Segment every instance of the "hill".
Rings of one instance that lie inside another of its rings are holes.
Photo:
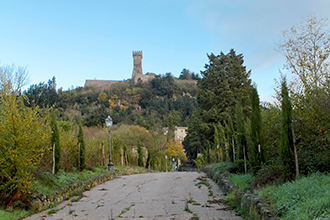
[[[41,82],[37,85],[31,85],[29,89],[22,93],[28,97],[27,106],[33,106],[37,105],[41,107],[53,106],[57,115],[60,120],[72,122],[82,122],[83,125],[89,126],[94,126],[103,125],[106,117],[110,114],[115,124],[139,125],[149,130],[159,130],[162,126],[173,127],[174,125],[181,126],[186,126],[186,119],[197,107],[196,97],[197,93],[197,76],[186,71],[177,78],[173,77],[170,73],[163,75],[157,75],[151,80],[145,82],[139,81],[136,84],[129,81],[123,81],[112,85],[107,89],[99,92],[99,88],[89,87],[80,87],[73,90],[65,91],[61,89],[56,91],[56,81],[55,76],[46,83]]]

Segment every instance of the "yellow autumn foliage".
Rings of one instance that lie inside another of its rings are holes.
[[[167,148],[165,152],[169,157],[170,158],[179,158],[184,160],[182,161],[186,161],[187,160],[186,156],[184,152],[183,145],[179,142],[177,140],[177,142],[170,140],[167,144]]]
[[[1,121],[0,126],[0,168],[0,199],[8,205],[16,200],[24,198],[25,195],[29,193],[29,189],[32,185],[33,171],[39,163],[44,153],[48,147],[48,130],[45,119],[38,114],[41,110],[37,107],[33,109],[25,106],[22,96],[18,97],[16,92],[8,88],[6,88],[0,92],[0,117]]]

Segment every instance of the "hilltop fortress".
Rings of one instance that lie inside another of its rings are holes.
[[[142,82],[146,82],[151,80],[155,78],[156,74],[152,73],[148,73],[144,75],[142,69],[142,63],[143,55],[142,51],[134,51],[132,52],[133,58],[133,63],[134,61],[133,67],[133,71],[131,79],[119,81],[120,80],[86,80],[85,84],[85,88],[89,87],[93,88],[98,91],[106,90],[110,89],[111,86],[118,83],[126,83],[128,82],[133,83],[137,83],[140,79]],[[182,80],[175,78],[174,78],[176,82],[181,83],[187,84],[187,85],[191,84],[195,84],[196,86],[197,81],[195,80]]]
[[[134,61],[132,77],[132,78],[128,80],[132,83],[136,83],[139,79],[143,82],[145,82],[153,79],[156,75],[153,73],[148,73],[145,75],[143,75],[142,67],[142,63],[143,55],[142,51],[133,51],[133,61]],[[98,90],[104,90],[108,89],[114,84],[125,82],[126,81],[110,80],[86,80],[85,84],[85,88],[88,87],[93,87],[97,89]]]

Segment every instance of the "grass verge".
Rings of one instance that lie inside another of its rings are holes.
[[[25,210],[19,210],[17,209],[10,212],[6,211],[7,210],[0,209],[0,220],[14,220],[23,218],[29,216],[30,212]]]
[[[276,186],[277,185],[268,186],[257,191],[258,195],[275,209],[276,215],[282,219],[315,219],[319,220],[324,219],[330,219],[330,195],[329,191],[330,187],[330,178],[329,174],[324,174],[316,173],[292,182],[288,182],[282,185]]]
[[[87,180],[105,173],[108,172],[108,168],[104,166],[105,167],[95,167],[92,171],[88,170],[85,170],[81,172],[65,172],[61,171],[57,173],[59,174],[54,175],[49,172],[47,172],[36,175],[36,180],[33,184],[33,186],[31,189],[31,193],[36,192],[39,194],[49,194],[55,191],[60,188],[76,182],[83,181]]]

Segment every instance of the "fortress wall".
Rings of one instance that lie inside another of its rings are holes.
[[[102,91],[105,90],[110,89],[111,86],[120,82],[124,82],[123,81],[111,80],[86,80],[85,84],[85,88],[88,87],[92,87],[98,90],[98,91]]]
[[[134,82],[137,83],[139,78],[144,82],[150,81],[150,80],[154,79],[156,75],[153,73],[148,73],[145,75],[136,75],[134,78]]]

